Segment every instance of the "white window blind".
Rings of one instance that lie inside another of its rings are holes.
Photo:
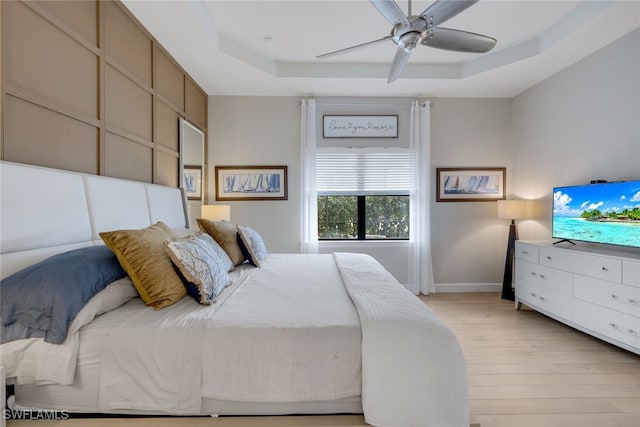
[[[408,195],[411,187],[411,152],[407,149],[351,148],[332,148],[330,149],[318,149],[316,154],[317,176],[317,190],[319,195]]]

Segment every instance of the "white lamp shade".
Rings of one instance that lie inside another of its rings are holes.
[[[526,219],[526,200],[497,200],[497,217],[501,219]]]
[[[230,221],[230,205],[202,205],[200,217],[204,219],[218,221],[223,220]]]

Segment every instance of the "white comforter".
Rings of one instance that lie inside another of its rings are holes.
[[[362,403],[366,422],[376,426],[417,426],[452,427],[469,425],[469,414],[466,363],[457,339],[441,320],[414,295],[403,287],[379,264],[368,255],[342,253],[334,255],[345,286],[358,311],[362,330]]]
[[[104,346],[101,371],[100,406],[102,410],[133,410],[170,412],[176,414],[200,414],[201,397],[244,402],[291,402],[338,399],[360,395],[361,383],[360,327],[357,314],[342,284],[338,270],[331,255],[294,255],[270,254],[260,269],[248,267],[234,285],[224,290],[214,306],[200,306],[188,297],[160,311],[138,307],[132,302],[119,310],[127,310],[126,320],[111,332]]]

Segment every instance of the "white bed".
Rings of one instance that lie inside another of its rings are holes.
[[[53,349],[41,339],[20,340],[0,345],[3,366],[10,382],[16,382],[16,404],[28,407],[86,412],[197,415],[364,413],[367,422],[374,425],[469,426],[466,364],[455,336],[432,312],[370,257],[357,254],[310,255],[269,254],[260,269],[246,265],[232,273],[233,284],[225,289],[214,306],[201,306],[188,296],[173,305],[156,311],[142,303],[125,279],[106,287],[128,302],[93,319],[96,306],[107,304],[96,295],[77,317],[64,344]],[[0,268],[2,278],[54,254],[81,247],[102,244],[98,233],[105,230],[144,228],[160,220],[176,230],[188,225],[181,191],[156,185],[1,162]],[[43,354],[60,354],[73,362],[54,366]],[[25,348],[40,352],[28,363],[16,361]]]

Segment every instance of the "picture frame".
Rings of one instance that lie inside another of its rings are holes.
[[[217,201],[248,201],[271,200],[288,200],[287,166],[215,166],[216,190],[215,196]]]
[[[183,168],[184,185],[185,191],[187,195],[188,200],[193,200],[202,201],[202,166],[194,165],[185,165]]]
[[[506,199],[506,167],[460,167],[456,168],[436,168],[436,202],[479,202],[494,201]]]
[[[323,138],[398,138],[398,115],[323,115]]]

